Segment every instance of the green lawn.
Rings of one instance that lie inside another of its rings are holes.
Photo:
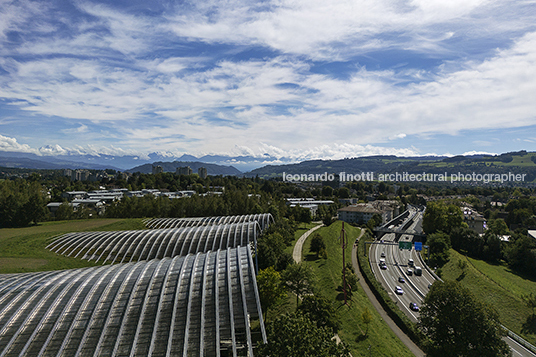
[[[444,279],[457,280],[472,291],[478,297],[494,306],[499,314],[501,323],[533,344],[536,344],[536,326],[530,324],[528,319],[531,314],[531,309],[528,308],[522,300],[521,295],[536,291],[536,281],[525,279],[511,271],[505,264],[493,265],[481,260],[478,260],[466,257],[451,249],[450,254],[450,261],[442,269],[442,275]],[[465,259],[468,263],[465,275],[462,274],[462,270],[458,266],[458,261]]]
[[[56,270],[95,266],[95,264],[87,261],[62,256],[45,249],[54,237],[70,232],[81,231],[99,231],[145,229],[145,227],[140,219],[92,219],[90,220],[47,222],[31,227],[7,229],[0,229],[0,273],[16,273],[38,271]]]
[[[342,328],[339,335],[343,341],[347,343],[353,356],[412,356],[412,354],[394,334],[377,313],[361,288],[350,298],[348,307],[343,304],[342,281],[341,277],[342,267],[342,251],[339,240],[341,229],[341,222],[337,221],[328,227],[322,227],[318,231],[323,237],[327,247],[328,259],[317,259],[315,255],[309,253],[310,238],[305,242],[303,251],[304,261],[312,267],[317,275],[318,285],[324,295],[332,300],[339,312],[342,322]],[[351,263],[351,256],[352,246],[360,230],[349,225],[344,225],[348,235],[348,247],[346,248],[345,261]],[[365,309],[369,310],[374,318],[369,327],[368,337],[363,336],[366,328],[361,316]]]
[[[513,159],[511,162],[507,163],[499,162],[495,162],[495,165],[502,166],[516,166],[527,167],[531,167],[536,165],[531,159],[535,154],[533,153],[528,153],[525,155],[521,156],[517,155],[513,155]]]

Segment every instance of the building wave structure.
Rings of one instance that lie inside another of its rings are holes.
[[[146,226],[151,229],[158,229],[175,228],[223,224],[242,223],[246,222],[257,221],[263,231],[268,228],[270,224],[274,222],[273,216],[269,213],[264,213],[262,214],[241,215],[231,216],[198,217],[182,218],[154,218],[145,221]]]
[[[244,246],[182,256],[129,263],[60,271],[0,275],[0,356],[222,356],[253,355],[253,348],[256,342],[267,342],[250,246]],[[257,328],[252,330],[252,322]]]
[[[256,247],[256,241],[261,232],[261,227],[257,221],[253,220],[239,223],[203,225],[187,227],[162,229],[98,232],[75,232],[62,235],[56,238],[46,248],[52,251],[64,255],[102,263],[122,263],[187,255],[247,245],[251,243]]]

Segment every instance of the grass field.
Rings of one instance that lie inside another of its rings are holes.
[[[536,155],[535,153],[526,153],[528,154],[522,156],[516,155],[513,156],[513,160],[511,162],[507,163],[499,162],[495,162],[495,165],[502,166],[514,166],[529,167],[536,166],[536,164],[531,160],[532,156]]]
[[[322,235],[327,247],[328,259],[317,259],[314,254],[309,254],[310,239],[307,239],[304,245],[303,254],[304,261],[312,267],[316,274],[318,281],[318,286],[325,296],[332,301],[338,310],[342,325],[339,335],[343,341],[347,343],[353,356],[412,356],[412,354],[394,334],[378,314],[360,287],[351,298],[348,306],[343,305],[342,281],[341,277],[342,267],[342,251],[340,246],[339,237],[341,229],[341,222],[337,221],[328,227],[322,227],[317,232]],[[351,248],[360,231],[359,229],[345,224],[349,243],[346,249],[345,260],[351,264]],[[369,326],[368,336],[364,336],[366,326],[361,318],[365,309],[369,310],[373,317],[372,321]]]
[[[466,257],[451,249],[450,253],[451,259],[442,269],[442,275],[444,279],[457,280],[472,291],[478,297],[495,307],[499,314],[501,323],[533,344],[536,344],[536,326],[530,322],[529,318],[531,311],[522,300],[521,295],[536,291],[536,281],[525,279],[511,271],[505,264],[493,265],[481,260],[478,260]],[[467,268],[464,275],[458,265],[459,260],[467,260]]]
[[[16,273],[36,271],[55,270],[95,266],[95,264],[87,261],[73,258],[65,257],[49,251],[45,248],[54,237],[70,232],[81,231],[99,231],[122,230],[145,229],[145,227],[140,219],[93,219],[89,220],[48,222],[32,227],[8,229],[0,229],[0,273]]]

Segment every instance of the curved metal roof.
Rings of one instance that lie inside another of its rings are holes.
[[[193,227],[165,229],[126,231],[94,232],[78,232],[68,233],[60,236],[46,247],[56,253],[97,262],[110,263],[136,262],[141,260],[160,259],[166,257],[184,256],[188,254],[192,254],[247,245],[251,242],[256,242],[257,237],[260,233],[260,227],[256,220],[239,223],[206,225]]]
[[[258,222],[262,230],[265,230],[270,224],[274,222],[274,219],[272,215],[268,213],[262,214],[241,215],[233,216],[225,216],[203,217],[179,218],[158,218],[150,219],[145,222],[148,228],[153,229],[175,228],[197,226],[221,224],[240,223],[254,221]]]
[[[0,275],[0,355],[52,356],[213,356],[247,354],[252,356],[255,340],[266,342],[266,337],[250,248],[246,246],[184,256],[131,263],[61,271]],[[259,320],[260,330],[254,333],[249,320]]]

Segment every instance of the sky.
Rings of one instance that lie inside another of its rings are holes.
[[[0,150],[48,155],[93,154],[146,156],[154,152],[178,157],[183,154],[267,157],[295,161],[381,155],[415,156],[486,153],[495,154],[519,150],[536,151],[536,1],[526,0],[407,0],[294,0],[94,1],[18,1],[0,0]]]

